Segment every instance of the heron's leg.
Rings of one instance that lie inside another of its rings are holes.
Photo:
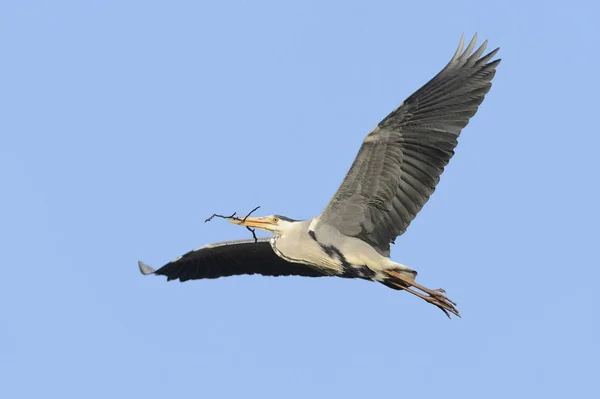
[[[434,297],[442,297],[447,301],[456,306],[456,303],[452,301],[443,294],[445,294],[445,290],[441,288],[431,290],[413,281],[411,284],[414,287]]]
[[[400,288],[432,304],[437,307],[444,312],[446,316],[450,318],[450,313],[454,314],[459,317],[461,316],[456,309],[452,305],[446,304],[440,301],[433,297],[424,295],[410,288],[403,286],[399,284],[391,283],[398,288]]]
[[[449,312],[459,317],[461,316],[455,307],[456,303],[452,301],[444,295],[445,291],[442,289],[431,290],[413,281],[408,280],[399,273],[387,269],[386,273],[395,279],[401,281],[402,283],[391,281],[397,288],[400,288],[434,305],[439,308],[450,318]],[[411,286],[427,294],[425,295],[417,291],[410,288]]]

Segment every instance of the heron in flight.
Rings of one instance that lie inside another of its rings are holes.
[[[170,280],[209,279],[233,275],[256,274],[271,276],[293,275],[311,277],[334,276],[375,281],[394,289],[406,291],[440,308],[447,316],[460,314],[442,289],[430,289],[415,282],[417,272],[409,267],[390,259],[390,244],[405,231],[432,194],[445,167],[453,155],[459,134],[476,112],[489,89],[500,59],[492,60],[498,48],[484,55],[487,41],[475,50],[476,34],[463,52],[464,36],[449,63],[432,79],[408,98],[376,126],[366,137],[348,173],[332,199],[319,216],[306,220],[296,220],[278,215],[260,217],[228,218],[233,223],[274,233],[272,237],[255,240],[242,240],[210,244],[189,252],[156,270],[139,261],[140,271],[144,274],[164,275]]]

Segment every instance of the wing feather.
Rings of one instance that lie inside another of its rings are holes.
[[[188,280],[203,279],[211,279],[228,276],[248,274],[259,274],[267,276],[288,276],[292,275],[310,277],[318,277],[326,275],[304,264],[288,262],[276,255],[271,246],[268,239],[259,239],[257,243],[253,240],[246,240],[232,241],[213,244],[191,251],[160,268],[156,271],[142,262],[138,262],[140,270],[143,274],[153,274],[166,276],[168,280],[178,279],[183,282]]]
[[[382,254],[389,255],[389,246],[398,235],[402,234],[433,193],[445,166],[453,156],[459,134],[475,113],[489,90],[499,59],[491,61],[499,49],[493,50],[484,56],[487,40],[474,51],[476,40],[476,34],[463,52],[464,35],[451,61],[431,80],[409,97],[395,110],[380,122],[376,128],[367,135],[354,162],[340,187],[322,214],[320,219],[333,225],[343,234],[359,238],[372,245]]]

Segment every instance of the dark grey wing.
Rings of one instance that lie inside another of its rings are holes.
[[[371,131],[365,139],[354,162],[340,187],[322,214],[320,219],[334,226],[345,235],[359,238],[375,247],[381,254],[389,256],[389,247],[396,237],[403,233],[432,194],[445,167],[453,155],[459,134],[475,113],[490,88],[499,59],[489,62],[499,49],[494,50],[482,57],[487,41],[473,53],[476,35],[463,53],[464,37],[452,59],[440,73],[409,97]]]
[[[259,239],[257,243],[252,239],[217,243],[205,246],[189,252],[178,258],[155,270],[142,262],[138,262],[140,270],[143,274],[153,274],[167,276],[168,280],[178,279],[182,281],[197,279],[210,279],[235,275],[252,274],[259,274],[267,276],[286,276],[293,275],[311,277],[325,276],[324,274],[304,264],[288,262],[276,255],[271,246],[268,239]]]

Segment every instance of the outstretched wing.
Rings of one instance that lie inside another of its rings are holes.
[[[252,239],[217,243],[205,246],[187,253],[156,270],[140,261],[138,263],[140,270],[143,274],[153,274],[167,276],[168,280],[178,279],[182,281],[197,279],[210,279],[235,275],[252,274],[259,274],[267,276],[286,276],[293,275],[311,277],[318,277],[326,275],[304,264],[288,262],[276,255],[271,246],[268,239],[260,239],[256,242]]]
[[[322,214],[320,219],[334,226],[343,234],[361,239],[370,244],[382,254],[388,256],[390,244],[404,232],[432,194],[445,167],[453,155],[459,134],[475,113],[490,88],[499,60],[489,61],[499,49],[494,50],[482,57],[487,41],[473,53],[476,40],[475,35],[463,53],[464,37],[462,37],[457,51],[445,68],[436,76],[408,98],[372,130],[365,139],[354,162],[340,187]]]

